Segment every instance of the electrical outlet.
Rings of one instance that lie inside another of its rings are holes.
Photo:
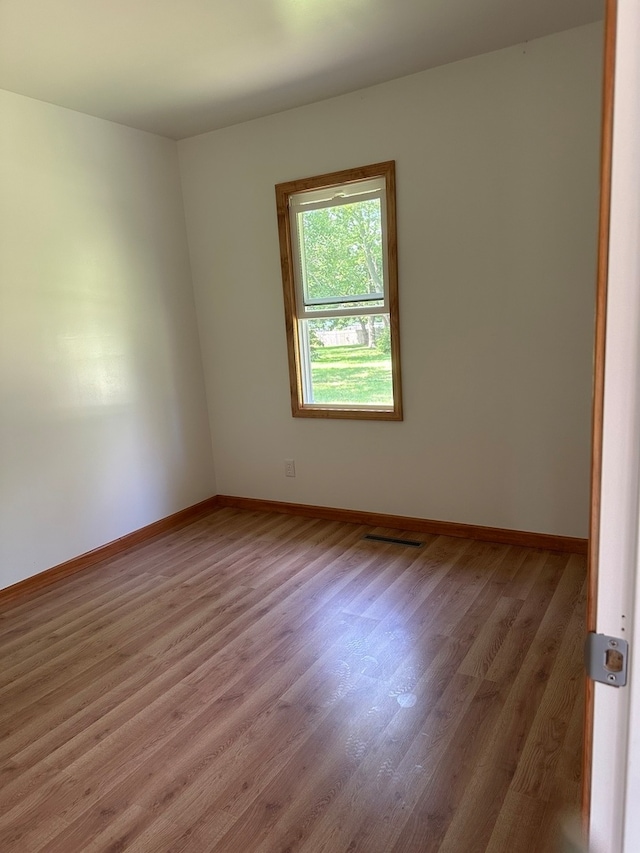
[[[290,477],[296,477],[295,470],[295,461],[292,459],[285,459],[285,476]]]

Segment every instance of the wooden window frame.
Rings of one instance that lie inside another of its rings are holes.
[[[382,420],[403,420],[401,385],[397,259],[396,209],[395,200],[395,160],[370,165],[277,184],[275,188],[283,287],[292,415],[298,417],[333,419]],[[386,265],[385,289],[388,305],[392,370],[393,408],[371,405],[365,408],[304,403],[298,311],[289,199],[294,194],[364,181],[373,178],[383,178],[385,183],[386,219],[385,235]]]

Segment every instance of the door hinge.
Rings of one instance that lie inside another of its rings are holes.
[[[618,638],[592,632],[587,634],[584,653],[586,671],[588,676],[595,681],[617,687],[625,686],[627,682],[628,656],[628,641]]]

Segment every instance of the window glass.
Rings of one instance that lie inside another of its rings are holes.
[[[367,167],[276,185],[292,407],[293,416],[402,419],[395,227],[395,169],[393,161]]]

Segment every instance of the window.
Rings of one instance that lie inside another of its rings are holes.
[[[402,420],[401,401],[395,217],[395,165],[393,161],[276,185],[276,192],[293,416]]]

